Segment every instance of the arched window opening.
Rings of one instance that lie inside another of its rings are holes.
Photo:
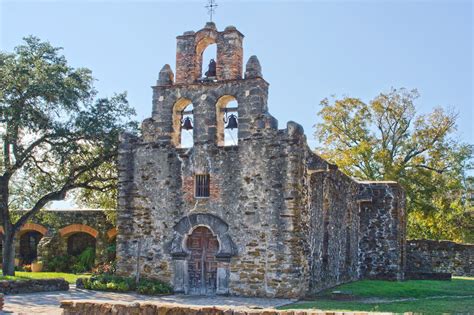
[[[95,253],[96,239],[92,236],[87,233],[82,232],[78,232],[73,234],[68,237],[67,242],[67,253],[72,256],[78,256],[83,253],[86,249],[91,248],[93,249],[92,252]]]
[[[185,148],[189,148],[193,146],[194,142],[193,137],[194,139],[193,131],[194,127],[193,112],[193,105],[190,100],[186,99],[181,99],[176,102],[173,111],[173,142],[176,147]]]
[[[37,248],[39,242],[43,236],[42,234],[36,231],[28,231],[21,234],[20,239],[20,264],[31,264],[37,257]]]
[[[192,147],[194,142],[193,139],[193,106],[194,105],[190,104],[182,111],[181,118],[181,137],[180,141],[182,149],[183,148],[187,148]]]
[[[207,37],[203,39],[197,44],[196,49],[196,56],[197,74],[202,81],[216,81],[216,71],[217,51],[217,47],[215,39]]]
[[[216,80],[216,62],[217,46],[216,44],[212,44],[204,50],[202,57],[202,64],[201,77],[206,79],[209,80]]]
[[[217,142],[219,146],[233,146],[238,145],[238,104],[235,97],[228,95],[221,97],[218,101],[216,105],[217,127]]]

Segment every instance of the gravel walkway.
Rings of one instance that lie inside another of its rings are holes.
[[[46,292],[25,294],[9,295],[5,296],[4,314],[44,314],[57,315],[62,314],[62,309],[58,308],[61,300],[77,300],[82,299],[112,301],[138,302],[142,301],[151,301],[192,305],[223,305],[246,306],[263,308],[266,307],[275,307],[294,302],[294,300],[280,299],[249,298],[237,297],[229,297],[219,296],[215,297],[176,295],[157,297],[146,296],[133,293],[118,293],[82,290],[71,286],[69,291]]]

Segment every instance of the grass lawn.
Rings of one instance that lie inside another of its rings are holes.
[[[57,272],[22,272],[16,271],[14,276],[0,276],[0,280],[17,280],[38,279],[61,278],[63,278],[71,284],[75,284],[78,277],[88,277],[91,275],[80,274],[76,274]]]
[[[401,282],[366,280],[359,281],[342,285],[323,292],[317,297],[312,300],[306,301],[300,301],[280,308],[283,309],[303,309],[312,308],[324,310],[351,311],[369,311],[403,313],[404,312],[416,312],[433,314],[448,313],[474,313],[474,278],[464,277],[455,277],[450,281],[412,280]],[[330,292],[336,290],[345,291],[349,291],[354,295],[355,299],[350,301],[338,301],[330,299]]]

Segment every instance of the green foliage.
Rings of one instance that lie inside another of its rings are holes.
[[[145,279],[141,279],[137,287],[134,279],[126,277],[122,277],[105,274],[100,275],[95,275],[87,279],[83,279],[83,284],[86,289],[104,291],[116,291],[120,292],[137,291],[138,293],[152,295],[169,294],[172,292],[172,288],[167,284],[157,280]]]
[[[93,78],[90,70],[85,68],[74,68],[68,65],[66,58],[60,54],[61,48],[57,48],[34,37],[26,37],[22,45],[16,47],[14,53],[0,53],[0,213],[2,218],[8,218],[3,223],[4,231],[8,236],[3,246],[8,249],[12,248],[12,236],[17,230],[50,202],[65,199],[68,193],[89,195],[96,206],[100,204],[113,209],[117,183],[116,163],[120,132],[136,130],[137,124],[129,120],[134,116],[134,111],[129,105],[125,93],[115,95],[110,98],[95,99],[97,93],[93,86]],[[13,274],[12,249],[3,258],[3,273]],[[10,210],[28,209],[20,217],[10,218]]]
[[[94,265],[95,257],[95,250],[91,247],[87,247],[82,253],[77,256],[67,255],[69,254],[56,256],[44,262],[44,267],[45,271],[56,272],[71,272],[77,274],[91,271]]]
[[[110,275],[100,275],[98,276],[93,276],[87,279],[83,279],[83,284],[86,289],[104,291],[113,291],[124,292],[133,291],[135,288],[135,284],[133,279],[129,278]]]
[[[76,262],[76,258],[72,256],[68,255],[58,255],[44,262],[44,269],[45,271],[54,272],[70,272],[72,271],[72,267]]]
[[[40,223],[47,226],[57,230],[62,227],[63,227],[63,224],[58,214],[52,211],[40,211],[33,216],[33,220],[29,221],[36,222],[42,222]],[[25,211],[11,211],[10,213],[10,217],[12,221],[13,222],[17,222],[25,213]]]
[[[323,121],[316,125],[316,136],[322,145],[317,149],[317,153],[339,166],[342,171],[350,176],[365,180],[395,180],[401,184],[407,195],[408,229],[408,237],[415,238],[446,239],[456,241],[466,241],[473,225],[473,217],[469,215],[469,205],[466,201],[467,188],[465,184],[466,171],[472,169],[473,145],[458,142],[454,137],[457,115],[439,108],[428,114],[417,115],[414,102],[418,97],[417,90],[393,89],[388,93],[381,93],[367,104],[359,99],[347,97],[331,101],[326,99],[321,102],[322,109],[319,114]]]
[[[95,257],[95,249],[91,247],[88,247],[79,255],[75,258],[76,262],[73,265],[71,269],[73,273],[82,273],[88,271],[90,271],[94,265]]]
[[[172,290],[171,286],[165,283],[155,280],[150,280],[144,279],[139,282],[137,289],[136,288],[137,292],[141,294],[152,295],[168,294],[172,292]]]

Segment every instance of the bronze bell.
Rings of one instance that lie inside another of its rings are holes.
[[[237,116],[233,114],[231,114],[226,121],[227,125],[225,128],[226,129],[237,129],[238,127],[238,123]]]
[[[193,129],[192,122],[190,117],[186,117],[185,119],[184,117],[184,120],[182,124],[182,129],[187,130],[191,130]]]

